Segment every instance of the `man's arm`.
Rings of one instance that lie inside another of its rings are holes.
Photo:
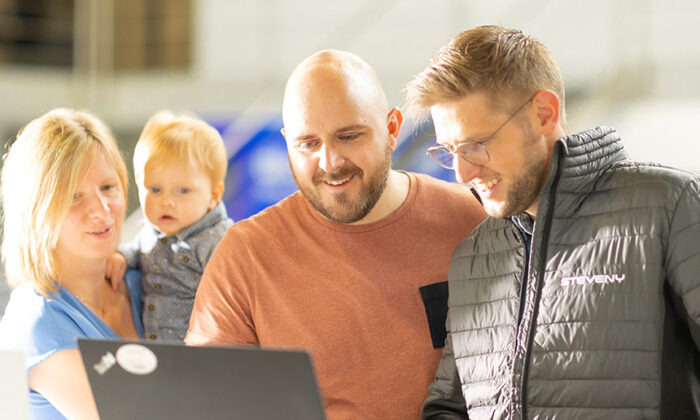
[[[436,371],[436,378],[429,388],[428,396],[423,406],[421,420],[463,420],[468,419],[465,401],[461,389],[461,382],[458,375],[454,357],[451,332],[448,332],[441,360]],[[447,325],[450,326],[449,319],[450,313],[448,312]]]
[[[248,258],[246,246],[233,232],[229,232],[221,241],[214,251],[206,266],[198,287],[185,341],[186,345],[239,344],[259,344],[254,324],[251,303],[254,298],[254,290],[255,268]]]
[[[700,180],[696,178],[688,183],[680,196],[672,216],[668,247],[666,258],[667,276],[669,282],[675,293],[681,297],[682,305],[687,313],[687,319],[690,332],[697,348],[700,349]]]

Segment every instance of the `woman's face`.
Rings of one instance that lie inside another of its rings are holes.
[[[58,241],[56,248],[56,255],[61,265],[81,263],[85,263],[91,260],[99,261],[108,257],[115,251],[119,243],[122,224],[125,215],[126,201],[124,192],[117,173],[105,157],[103,152],[97,152],[80,177],[73,195],[73,201],[68,213],[60,229]]]

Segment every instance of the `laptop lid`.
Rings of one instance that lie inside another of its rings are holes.
[[[14,351],[0,350],[0,372],[2,372],[2,378],[0,381],[0,418],[7,419],[26,420],[30,420],[29,399],[29,389],[27,383],[27,372],[23,353],[19,351]]]
[[[261,349],[254,347],[194,347],[176,344],[106,340],[79,339],[78,343],[101,420],[146,418],[151,419],[231,419],[260,420],[278,419],[325,420],[321,399],[309,354],[303,351]]]

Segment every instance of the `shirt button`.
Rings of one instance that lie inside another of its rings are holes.
[[[154,306],[153,304],[149,304],[148,307],[149,311],[154,311]]]
[[[165,238],[161,238],[160,241],[162,243],[166,243],[167,241],[167,239]]]
[[[162,285],[161,287],[161,284],[156,284],[155,287],[157,289],[161,289]]]
[[[156,339],[156,335],[155,334],[151,334],[150,337],[150,339],[154,339],[152,340]]]
[[[189,258],[188,257],[184,257],[183,260],[185,263],[189,262]]]

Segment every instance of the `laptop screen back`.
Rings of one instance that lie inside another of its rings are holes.
[[[257,420],[278,419],[325,420],[320,396],[309,355],[302,351],[272,350],[249,347],[192,347],[176,344],[132,343],[119,341],[79,339],[79,346],[100,416],[102,420],[145,418],[152,419],[234,419]]]

